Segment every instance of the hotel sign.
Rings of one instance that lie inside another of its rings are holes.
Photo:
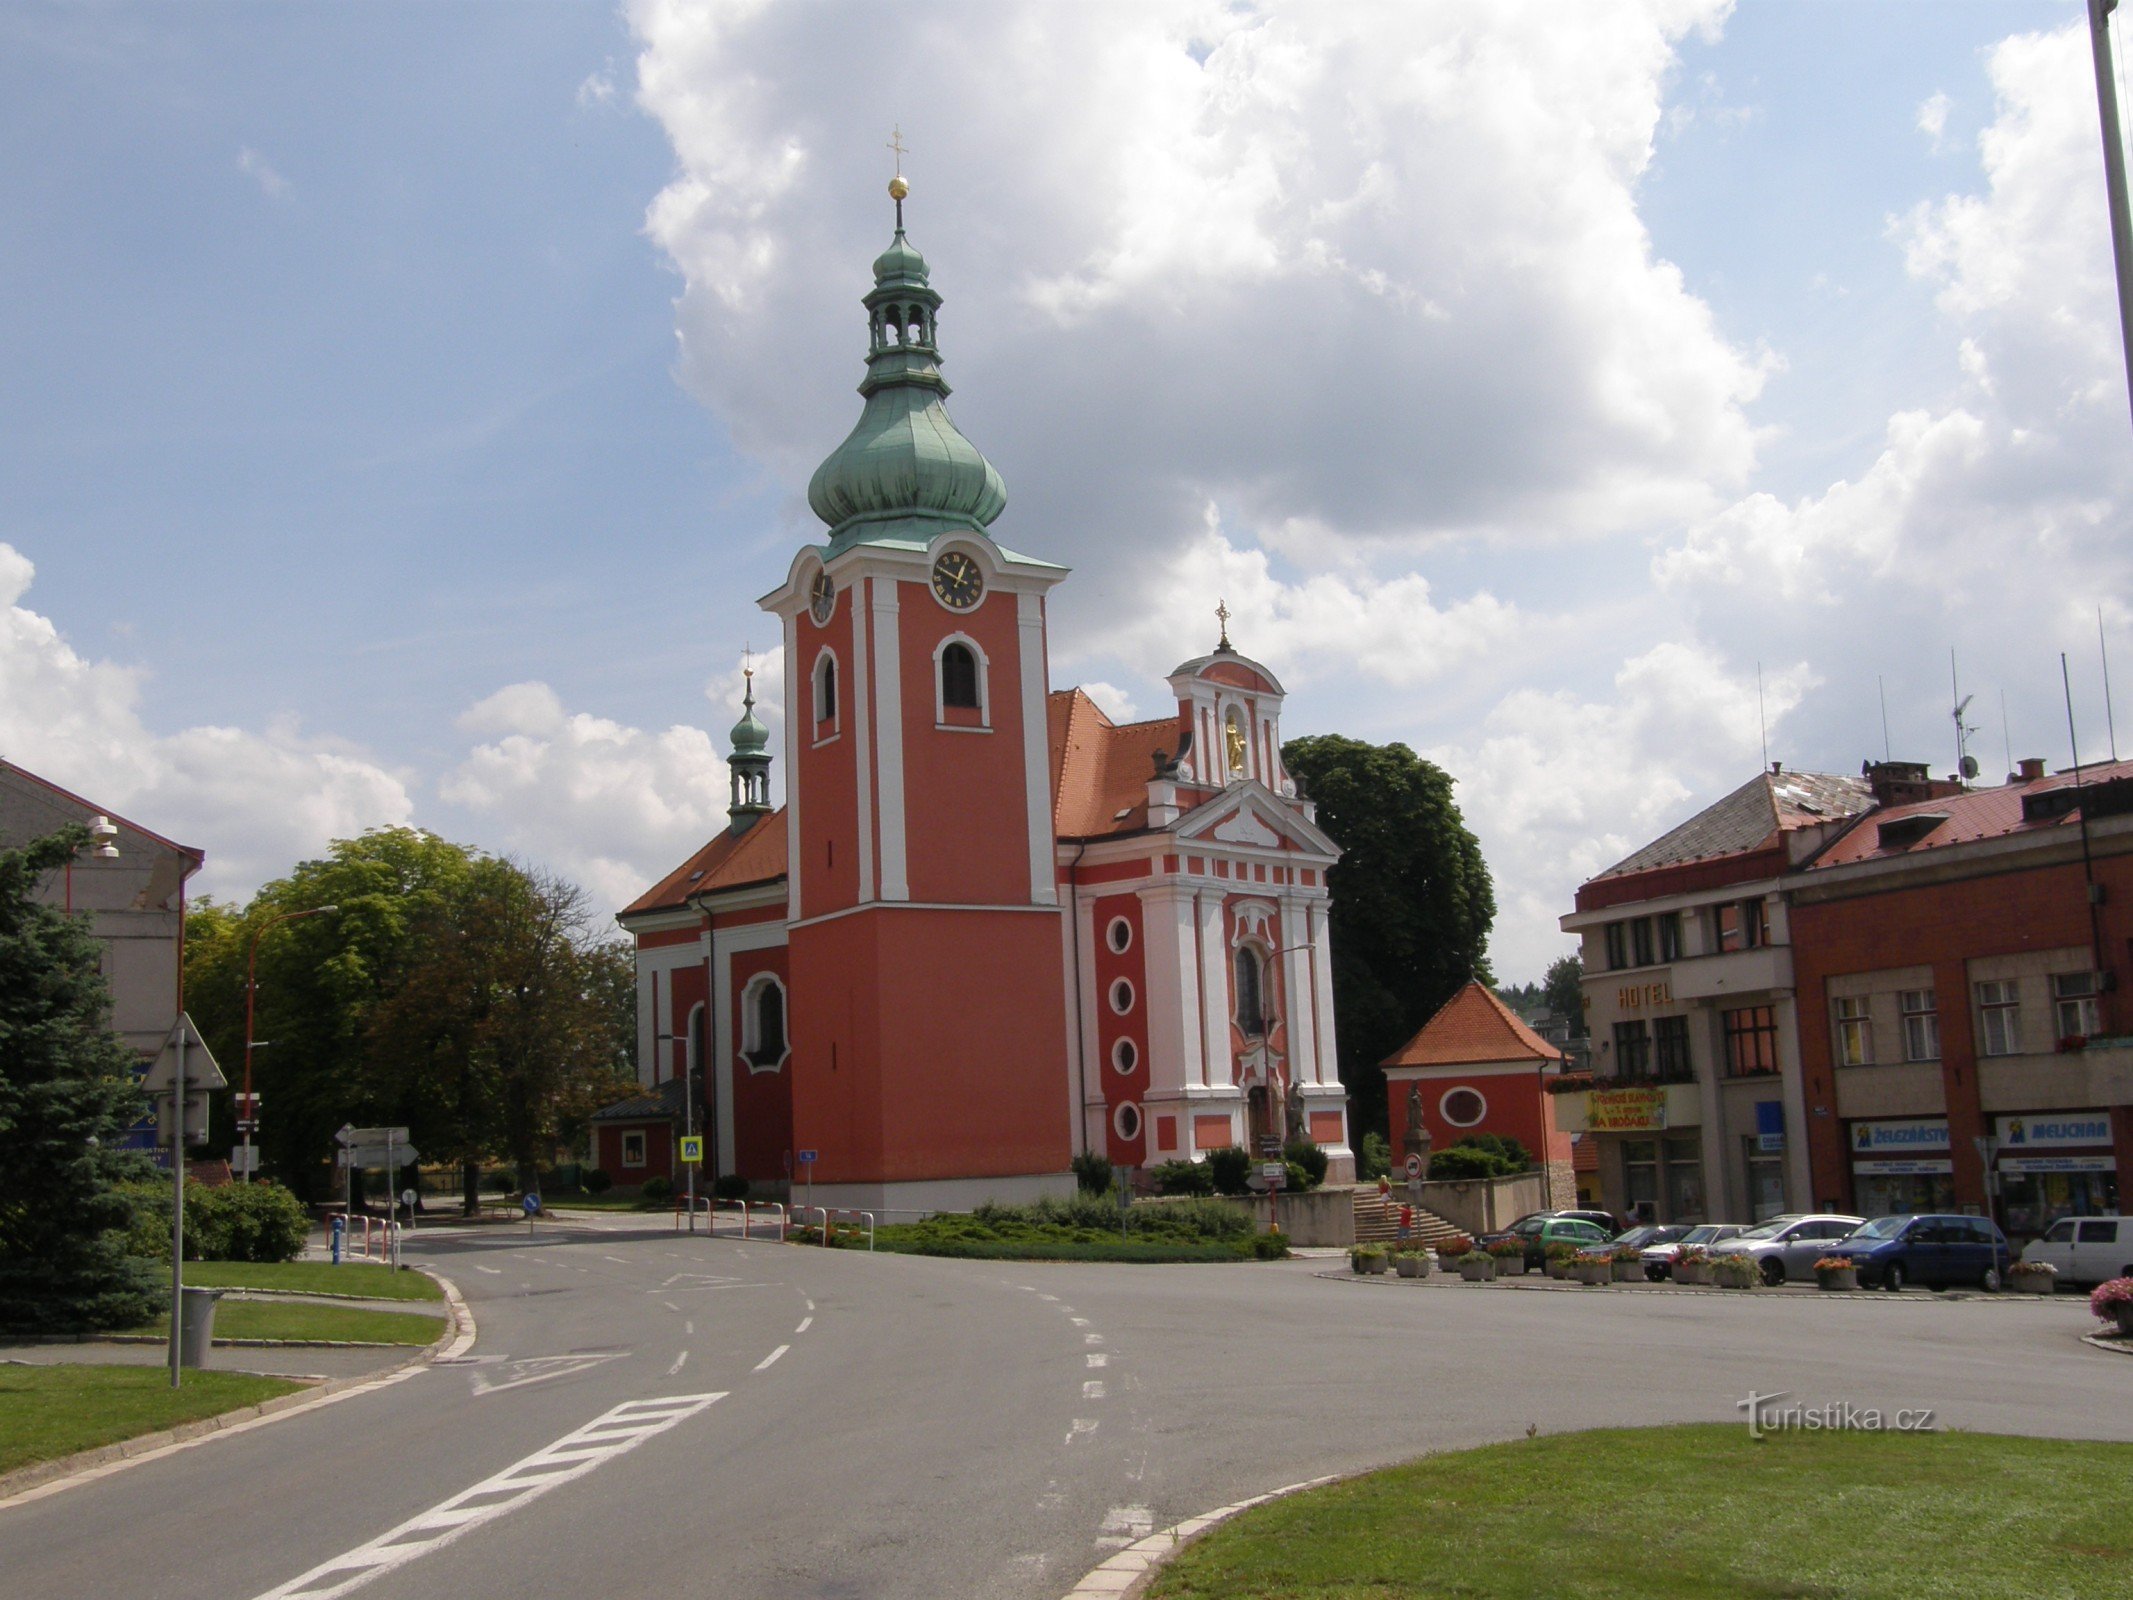
[[[1648,983],[1620,986],[1617,992],[1617,1006],[1624,1010],[1635,1010],[1671,1004],[1673,1000],[1670,980],[1660,980]]]
[[[1642,1132],[1663,1130],[1666,1125],[1666,1093],[1662,1087],[1595,1089],[1589,1092],[1588,1125],[1592,1132]]]

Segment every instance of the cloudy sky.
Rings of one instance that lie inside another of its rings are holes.
[[[754,603],[813,535],[805,478],[856,417],[867,266],[888,235],[889,129],[903,129],[912,235],[933,265],[954,414],[1010,485],[1001,539],[1077,569],[1055,598],[1052,671],[1126,715],[1159,712],[1165,671],[1211,644],[1213,604],[1292,690],[1285,729],[1404,741],[1447,767],[1498,879],[1498,974],[1538,976],[1576,884],[1755,772],[1762,755],[1841,773],[1892,751],[1952,767],[1951,649],[1989,778],[2022,754],[2069,759],[2058,653],[2069,652],[2083,753],[2107,746],[2097,628],[2133,664],[2127,539],[2133,460],[2083,7],[2075,0],[1859,5],[1791,0],[1429,4],[830,4],[38,6],[0,9],[0,250],[0,754],[209,851],[206,891],[234,897],[363,826],[407,821],[560,868],[617,905],[720,826],[741,652],[776,636]]]

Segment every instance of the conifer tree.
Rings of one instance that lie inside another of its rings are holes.
[[[118,1143],[144,1103],[135,1081],[136,1057],[108,1027],[109,995],[101,973],[100,946],[85,924],[37,901],[40,883],[88,841],[87,829],[75,826],[21,848],[0,850],[0,1330],[59,1331],[131,1325],[153,1314],[157,1295],[153,1268],[125,1254],[124,1233],[132,1206],[115,1186],[126,1164]]]

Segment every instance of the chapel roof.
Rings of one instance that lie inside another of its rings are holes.
[[[1564,1053],[1538,1036],[1488,986],[1472,978],[1437,1011],[1409,1041],[1381,1063],[1382,1067],[1457,1065],[1528,1060],[1561,1061]]]
[[[759,818],[745,833],[722,831],[620,913],[624,918],[637,914],[685,908],[691,896],[779,880],[787,871],[787,836],[783,807]]]
[[[679,1118],[684,1112],[687,1080],[675,1076],[653,1088],[645,1090],[594,1112],[588,1120],[598,1123]]]

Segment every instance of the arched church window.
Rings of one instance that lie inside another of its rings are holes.
[[[1234,956],[1235,1019],[1240,1030],[1248,1037],[1261,1037],[1267,1032],[1263,987],[1263,969],[1260,954],[1254,946],[1242,945],[1236,949]]]
[[[773,974],[758,974],[744,992],[742,1002],[743,1056],[753,1070],[774,1070],[784,1061],[788,1050],[786,1000],[784,987]]]
[[[951,642],[943,651],[941,658],[941,686],[943,707],[975,709],[979,707],[978,665],[974,653],[967,644]]]
[[[818,734],[828,731],[827,725],[834,725],[837,718],[837,675],[836,660],[833,654],[825,651],[818,659],[814,676],[814,719],[817,725]]]

